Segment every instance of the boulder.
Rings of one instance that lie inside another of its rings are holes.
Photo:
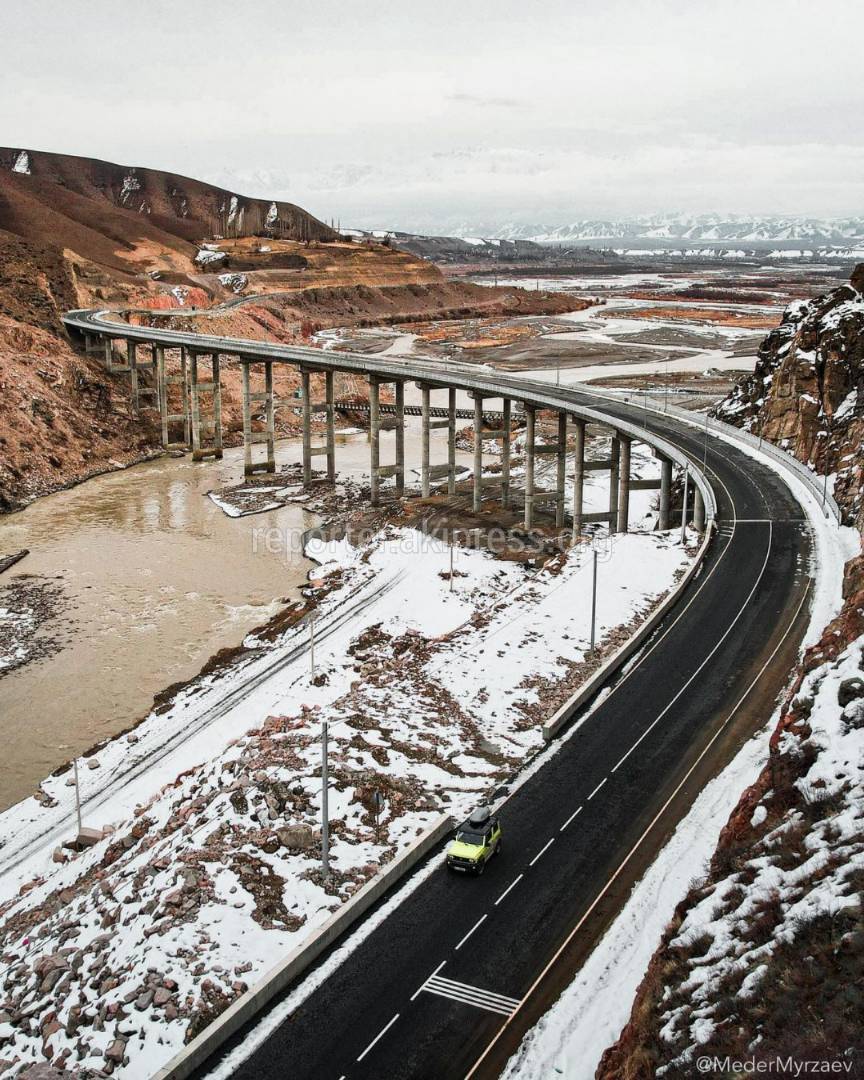
[[[115,1039],[107,1048],[104,1055],[107,1061],[117,1064],[121,1064],[125,1055],[126,1043],[123,1039]]]
[[[838,705],[843,708],[854,700],[864,697],[864,678],[857,676],[842,680],[838,688]]]
[[[311,850],[316,844],[316,834],[313,829],[305,825],[296,825],[282,828],[275,831],[280,843],[286,849],[301,850]]]

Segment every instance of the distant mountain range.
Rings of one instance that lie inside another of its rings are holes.
[[[460,237],[493,236],[501,239],[567,243],[609,241],[679,243],[690,245],[696,243],[779,243],[798,242],[809,245],[838,244],[856,246],[864,242],[864,216],[838,219],[771,216],[731,216],[703,214],[699,215],[657,215],[611,219],[580,219],[567,223],[511,223],[487,224],[479,228],[475,222],[451,229],[452,234]]]

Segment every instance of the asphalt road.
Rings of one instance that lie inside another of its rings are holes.
[[[777,474],[712,436],[707,447],[707,467],[718,497],[718,532],[705,567],[613,691],[539,772],[513,791],[502,808],[503,850],[482,877],[466,879],[439,868],[403,901],[234,1073],[250,1080],[356,1080],[360,1078],[430,1080],[466,1077],[494,1040],[494,1047],[474,1074],[495,1076],[503,1058],[553,996],[557,953],[568,940],[592,933],[587,919],[625,858],[676,792],[695,797],[698,760],[730,720],[750,708],[759,713],[785,680],[785,665],[767,663],[781,643],[794,646],[803,630],[799,612],[809,584],[805,568],[811,540],[801,509]],[[700,466],[706,452],[701,433],[659,416],[648,424],[687,451]],[[604,409],[641,423],[641,410],[604,405]],[[573,973],[558,970],[558,983]]]

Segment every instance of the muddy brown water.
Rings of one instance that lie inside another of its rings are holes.
[[[0,589],[19,574],[38,575],[59,584],[66,605],[62,617],[43,631],[58,638],[57,652],[0,676],[0,733],[4,750],[0,762],[0,811],[32,793],[42,778],[97,742],[123,730],[149,713],[155,695],[171,684],[193,678],[218,649],[239,645],[247,633],[297,598],[312,564],[298,553],[298,544],[255,543],[254,529],[277,529],[295,536],[316,523],[316,517],[297,505],[240,518],[229,518],[206,494],[242,479],[242,449],[226,449],[224,461],[193,464],[189,458],[163,458],[93,479],[72,489],[44,497],[21,512],[0,520],[0,553],[29,548],[31,553],[0,579]],[[341,474],[362,478],[370,469],[367,433],[337,435],[337,467]],[[413,417],[405,436],[409,485],[420,458],[418,423]],[[277,465],[301,460],[298,440],[277,443]],[[394,435],[382,432],[382,462],[392,461]],[[433,460],[446,460],[445,448],[433,449]],[[436,443],[447,436],[433,432]]]

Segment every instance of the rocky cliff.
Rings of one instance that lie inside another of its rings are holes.
[[[776,1056],[831,1063],[845,1075],[864,1076],[864,907],[864,575],[860,556],[845,565],[843,609],[805,655],[781,709],[764,770],[743,795],[721,835],[708,872],[678,905],[638,992],[629,1021],[617,1043],[606,1052],[596,1073],[603,1080],[693,1077],[700,1056],[756,1061],[765,1072]],[[855,271],[849,286],[787,309],[780,326],[763,341],[756,370],[716,409],[719,416],[787,446],[809,465],[836,475],[835,494],[848,521],[864,531],[861,501],[864,454],[864,268]]]
[[[864,425],[864,263],[854,271],[849,284],[814,299],[796,302],[785,311],[780,326],[766,337],[760,348],[756,368],[715,411],[719,417],[784,446],[820,473],[836,474],[835,495],[851,522],[864,531],[864,508],[862,504]]]

